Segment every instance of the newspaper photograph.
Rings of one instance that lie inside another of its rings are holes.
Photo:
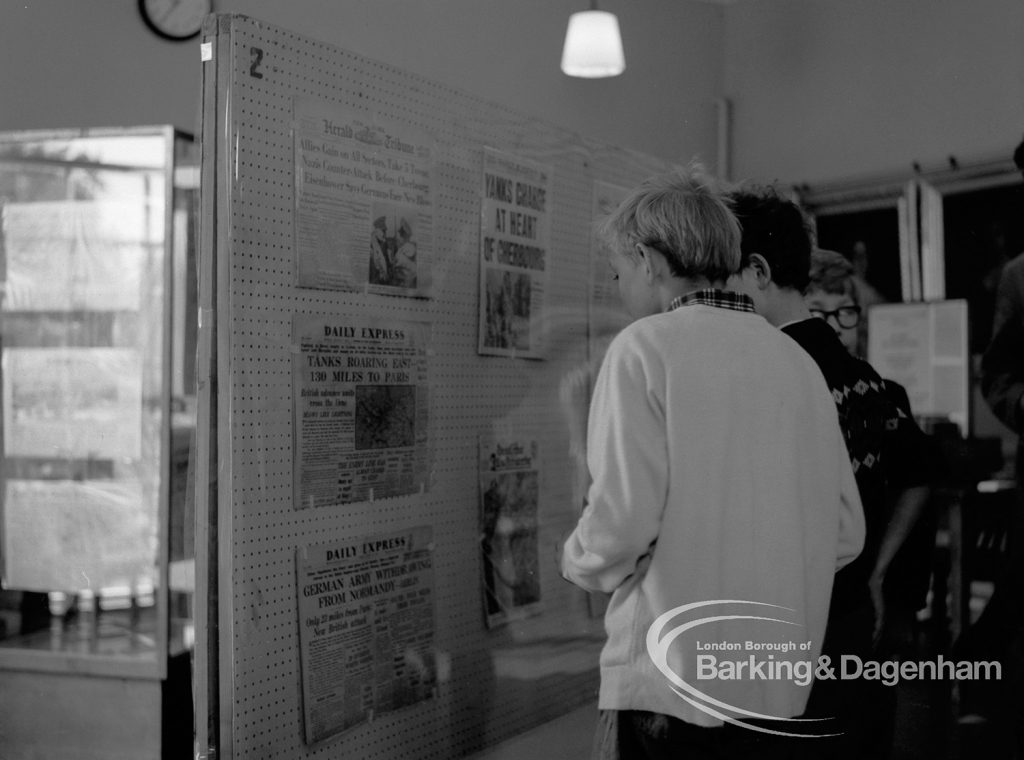
[[[373,719],[375,715],[424,701],[434,695],[437,679],[434,645],[434,590],[432,529],[426,525],[403,532],[301,547],[297,551],[297,589],[305,741],[309,745]]]
[[[483,433],[479,440],[480,462],[480,491],[482,582],[486,623],[491,627],[538,613],[541,596],[539,577],[538,537],[539,465],[537,440],[529,438],[497,438]]]
[[[551,171],[549,167],[485,147],[481,210],[480,312],[478,354],[543,359],[543,306],[548,277],[547,265],[551,190]]]
[[[358,112],[306,98],[294,98],[295,225],[296,279],[299,287],[364,292],[428,298],[431,293],[431,266],[433,255],[433,139],[426,133],[403,125],[382,123]]]
[[[293,401],[294,502],[296,509],[350,503],[419,492],[428,488],[429,440],[428,350],[431,326],[422,322],[387,321],[365,316],[327,316],[294,314],[292,363]]]

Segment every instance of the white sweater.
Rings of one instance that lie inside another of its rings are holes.
[[[697,609],[687,619],[725,614],[757,615],[784,619],[793,625],[746,620],[710,622],[677,639],[669,650],[668,664],[681,679],[727,704],[782,718],[803,713],[809,688],[790,679],[698,680],[696,642],[724,642],[744,647],[746,641],[807,644],[809,649],[787,657],[816,662],[825,628],[833,573],[860,553],[865,535],[862,509],[831,394],[816,364],[794,341],[755,314],[700,304],[692,304],[633,322],[612,341],[596,382],[588,428],[588,465],[593,479],[586,508],[564,547],[561,570],[567,579],[588,590],[615,591],[605,617],[608,639],[601,656],[600,708],[649,710],[708,727],[722,722],[673,693],[667,677],[653,665],[646,648],[647,630],[659,615],[686,603],[740,599],[789,609],[732,605]],[[750,651],[713,653],[718,658],[748,659]]]

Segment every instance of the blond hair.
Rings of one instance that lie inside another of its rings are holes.
[[[673,274],[678,277],[705,278],[713,282],[723,280],[740,269],[740,227],[723,196],[699,170],[692,169],[687,171],[680,170],[650,177],[633,190],[625,200],[599,226],[599,233],[609,246],[630,257],[636,256],[636,244],[643,244],[657,250],[664,255]]]
[[[811,253],[810,266],[810,280],[807,291],[819,290],[825,293],[850,296],[856,303],[860,302],[853,277],[854,273],[854,268],[851,262],[841,254],[835,251],[822,249],[816,249]]]

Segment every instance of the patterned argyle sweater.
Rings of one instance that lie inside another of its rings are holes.
[[[867,581],[875,561],[880,541],[892,513],[886,499],[887,489],[899,489],[927,483],[930,476],[926,440],[914,420],[900,409],[885,390],[884,381],[868,363],[848,353],[830,326],[821,319],[813,318],[783,326],[783,330],[806,350],[820,367],[835,400],[842,429],[864,509],[867,532],[864,550],[855,561],[837,573],[832,598],[833,610],[840,614],[868,601]]]

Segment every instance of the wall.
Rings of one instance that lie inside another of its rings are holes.
[[[579,0],[345,0],[213,0],[217,12],[242,13],[427,77],[606,143],[634,149],[671,161],[684,162],[697,154],[712,167],[716,158],[716,98],[721,91],[722,9],[715,4],[658,0],[606,0],[601,7],[619,14],[628,66],[623,76],[608,80],[581,80],[565,77],[558,68],[568,15],[588,6]],[[8,61],[18,62],[16,76],[0,77],[0,130],[61,127],[114,126],[168,123],[196,133],[200,67],[197,42],[171,43],[151,35],[139,17],[135,0],[22,0],[5,3],[0,11],[0,47]]]
[[[619,14],[629,67],[619,79],[590,81],[566,78],[557,68],[568,13],[588,5],[577,0],[348,0],[343,4],[328,0],[214,0],[218,11],[243,13],[395,65],[613,145],[632,148],[672,161],[685,161],[698,154],[710,167],[715,164],[715,98],[724,93],[734,102],[733,175],[797,183],[845,180],[904,170],[915,160],[927,169],[943,165],[951,153],[963,163],[1008,155],[1024,129],[1024,4],[1016,0],[741,0],[723,5],[685,0],[605,0],[601,7]],[[0,129],[129,125],[169,123],[195,132],[200,69],[196,44],[163,42],[143,27],[133,0],[20,0],[0,9],[0,47],[19,75],[0,77]]]
[[[1009,158],[1024,129],[1024,2],[1012,0],[740,0],[726,7],[724,93],[734,102],[734,175],[792,183],[846,180],[908,170],[916,160],[926,169],[943,167],[951,153],[963,164],[994,158]]]

